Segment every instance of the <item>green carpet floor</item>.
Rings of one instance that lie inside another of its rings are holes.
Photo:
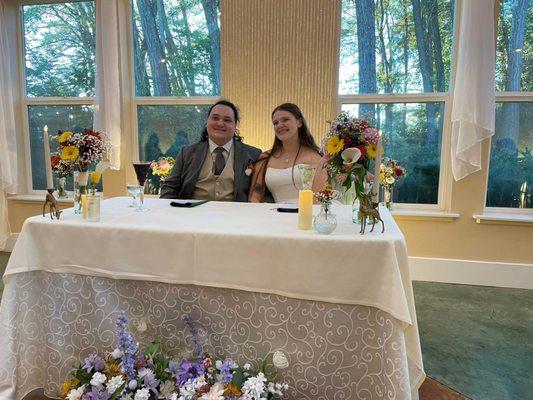
[[[533,399],[533,290],[526,290],[421,282],[413,283],[424,364],[427,375],[469,397],[476,400]]]
[[[474,400],[500,400],[529,399],[533,398],[533,290],[523,290],[423,282],[413,282],[424,364],[427,375]],[[0,273],[4,271],[9,254],[0,252]]]

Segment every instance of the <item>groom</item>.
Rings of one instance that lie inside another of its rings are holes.
[[[206,125],[199,143],[182,148],[169,175],[165,180],[161,190],[161,198],[196,199],[247,202],[251,179],[251,174],[245,172],[261,153],[259,149],[242,143],[236,132],[236,126],[239,121],[238,110],[234,104],[225,100],[220,100],[210,108]]]

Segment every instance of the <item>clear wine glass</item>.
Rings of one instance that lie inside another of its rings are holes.
[[[151,162],[133,162],[133,164],[137,178],[140,187],[139,200],[139,206],[136,211],[148,211],[148,209],[144,207],[144,185],[146,181],[147,175],[150,169]]]
[[[126,186],[128,194],[132,196],[132,201],[129,207],[135,208],[139,208],[136,200],[137,196],[139,196],[141,192],[141,188],[142,187],[137,184],[129,184]]]

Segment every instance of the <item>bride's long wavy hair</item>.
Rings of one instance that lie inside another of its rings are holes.
[[[317,152],[321,156],[321,152],[312,135],[301,110],[295,103],[284,103],[276,107],[275,107],[271,114],[271,119],[277,111],[286,111],[292,114],[295,118],[301,122],[301,126],[298,128],[299,146],[296,156],[293,161],[292,170],[292,179],[294,187],[297,188],[294,178],[294,167],[302,147],[306,147]],[[269,159],[275,154],[280,153],[283,147],[283,143],[276,135],[272,147],[266,156],[260,157],[257,161],[264,161],[264,167],[262,171],[262,178],[261,189],[263,196],[266,189],[265,177]]]

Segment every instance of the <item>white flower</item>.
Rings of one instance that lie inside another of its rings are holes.
[[[251,368],[251,367],[250,363],[245,363],[243,367],[244,370],[250,370]]]
[[[82,385],[82,386],[76,389],[72,389],[67,395],[66,399],[69,400],[81,400],[83,393],[84,393],[85,385]]]
[[[144,388],[136,391],[134,398],[134,400],[148,400],[150,396],[150,392],[149,389],[145,388]]]
[[[140,319],[137,324],[136,327],[138,332],[143,332],[147,330],[147,323],[145,319]]]
[[[151,372],[153,372],[151,369],[147,368],[141,368],[138,372],[138,376],[141,380],[142,379],[148,374]]]
[[[137,381],[134,379],[133,379],[129,381],[128,386],[130,390],[132,390],[136,389],[137,385]]]
[[[112,357],[116,360],[122,357],[124,354],[120,349],[116,348],[116,350],[115,348],[111,354]]]
[[[216,361],[215,365],[217,369],[220,369],[222,365],[222,361],[220,360],[216,360]]]
[[[251,168],[248,167],[245,171],[245,175],[248,176],[250,176],[252,173],[253,172]]]
[[[224,386],[220,383],[216,382],[211,388],[209,392],[202,395],[201,400],[224,400]]]
[[[265,383],[267,380],[262,372],[255,377],[251,377],[246,380],[243,385],[241,390],[244,398],[260,399],[265,391]]]
[[[113,394],[117,390],[124,384],[124,380],[122,376],[118,375],[113,377],[108,381],[107,388],[108,393]]]
[[[104,383],[105,383],[107,379],[105,375],[99,372],[95,372],[90,382],[91,385],[96,387],[101,388],[103,384]]]
[[[289,364],[289,362],[286,356],[282,351],[279,350],[273,353],[273,363],[276,368],[280,369],[284,369],[288,368]]]
[[[196,394],[196,390],[200,388],[206,384],[204,379],[203,379],[198,378],[193,380],[189,379],[180,389],[180,397],[178,400],[188,400],[192,400]],[[184,398],[182,399],[180,398],[182,397]]]
[[[360,150],[360,149],[353,147],[352,148],[348,148],[342,151],[341,156],[343,160],[343,164],[348,165],[353,164],[358,161],[362,154]]]
[[[177,393],[173,393],[170,399],[171,400],[178,400]]]
[[[174,395],[175,399],[173,400],[177,400],[175,398],[177,398],[177,394],[175,393],[174,392],[176,388],[175,384],[172,380],[168,380],[163,384],[161,385],[159,390],[160,392],[160,397],[158,398],[162,398],[166,400],[172,400]]]

